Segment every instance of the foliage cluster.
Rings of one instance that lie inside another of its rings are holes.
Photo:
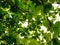
[[[55,9],[54,10],[53,3],[60,4],[60,0],[0,0],[0,45],[60,45],[60,39],[59,41],[60,35],[60,21],[55,22],[57,23],[52,23],[54,22],[56,18],[56,14],[60,14],[60,8],[58,7]],[[52,19],[49,19],[49,17],[52,17]],[[44,29],[40,29],[43,27],[44,27]],[[48,31],[43,31],[46,29]],[[23,26],[26,25],[28,26]]]

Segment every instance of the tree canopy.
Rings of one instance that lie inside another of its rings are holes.
[[[60,45],[60,0],[0,0],[0,45]]]

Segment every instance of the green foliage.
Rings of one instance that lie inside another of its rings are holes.
[[[60,21],[57,21],[55,24],[54,22],[56,18],[56,14],[58,14],[59,13],[60,15],[60,8],[57,7],[57,9],[53,9],[56,8],[52,5],[55,1],[57,4],[60,4],[60,0],[0,0],[0,45],[60,45]],[[52,19],[49,19],[49,17],[52,17]],[[54,12],[51,12],[52,11]]]

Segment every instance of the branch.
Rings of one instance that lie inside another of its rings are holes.
[[[44,1],[45,0],[41,0],[41,2],[44,8],[44,5],[45,7]]]

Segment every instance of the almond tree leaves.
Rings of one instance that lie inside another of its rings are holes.
[[[28,39],[21,39],[20,41],[21,45],[35,45],[33,44],[38,45],[41,44],[37,41],[31,38],[30,39],[26,40]]]
[[[20,9],[20,10],[24,12],[28,12],[33,11],[30,9],[34,9],[34,5],[36,4],[34,4],[29,0],[23,0],[25,1],[19,0],[15,0],[16,7],[17,5]]]
[[[53,27],[54,31],[54,35],[55,34],[54,36],[57,38],[59,36],[60,30],[60,22],[56,22],[54,25],[54,29]]]
[[[4,15],[3,15],[2,11],[3,12],[1,8],[0,10],[0,19],[2,19]]]
[[[60,0],[48,0],[52,3],[57,2],[59,4],[60,4]]]
[[[6,8],[4,7],[9,7],[9,3],[8,5],[7,0],[1,0],[0,3],[0,7]]]
[[[1,40],[6,42],[7,44],[5,45],[14,45],[12,44],[17,45],[41,45],[40,44],[41,42],[43,44],[41,44],[42,45],[46,45],[47,42],[47,45],[52,45],[56,45],[57,42],[57,45],[59,45],[60,43],[60,41],[56,40],[59,39],[56,37],[58,37],[60,36],[60,22],[56,22],[54,25],[53,22],[54,20],[53,19],[51,20],[47,19],[50,15],[53,16],[52,17],[56,15],[53,7],[52,4],[52,3],[57,2],[57,3],[60,2],[59,0],[43,0],[45,1],[41,0],[0,0],[0,36],[1,34],[0,38]],[[41,27],[39,26],[42,26],[43,25],[47,28],[47,32],[46,33],[42,33],[44,32],[40,30]],[[25,23],[23,22],[28,22],[27,26],[28,25],[27,27],[24,27],[21,25]],[[52,29],[54,33],[53,38],[52,40],[51,38],[51,34],[52,30],[51,32]],[[54,12],[51,14],[50,14],[50,11],[53,10]],[[44,44],[42,42],[43,42],[44,39],[46,43]],[[40,34],[42,34],[42,36],[40,37],[39,38]],[[40,38],[43,38],[43,40],[41,41]],[[57,7],[57,11],[58,10],[57,13],[58,13],[59,10],[58,9]],[[56,38],[57,38],[57,39],[54,39]],[[2,43],[1,45],[3,45]],[[29,21],[26,21],[27,20]]]
[[[0,20],[4,18],[5,14],[7,14],[6,10],[5,12],[4,10],[1,6],[0,9]]]
[[[41,3],[41,1],[39,0],[30,0],[37,5],[36,6],[36,7],[40,5]]]
[[[49,25],[49,22],[46,20],[44,20],[43,23],[43,25],[47,27],[48,29]]]
[[[54,25],[54,31],[55,29],[56,33],[59,33],[60,31],[59,32],[60,28],[60,22],[56,22]]]
[[[52,41],[53,45],[60,45],[60,40],[56,39],[58,38],[53,38]]]
[[[46,3],[44,6],[44,12],[46,13],[53,9],[53,7],[51,3]]]
[[[0,37],[4,32],[5,31],[2,23],[0,21]]]

